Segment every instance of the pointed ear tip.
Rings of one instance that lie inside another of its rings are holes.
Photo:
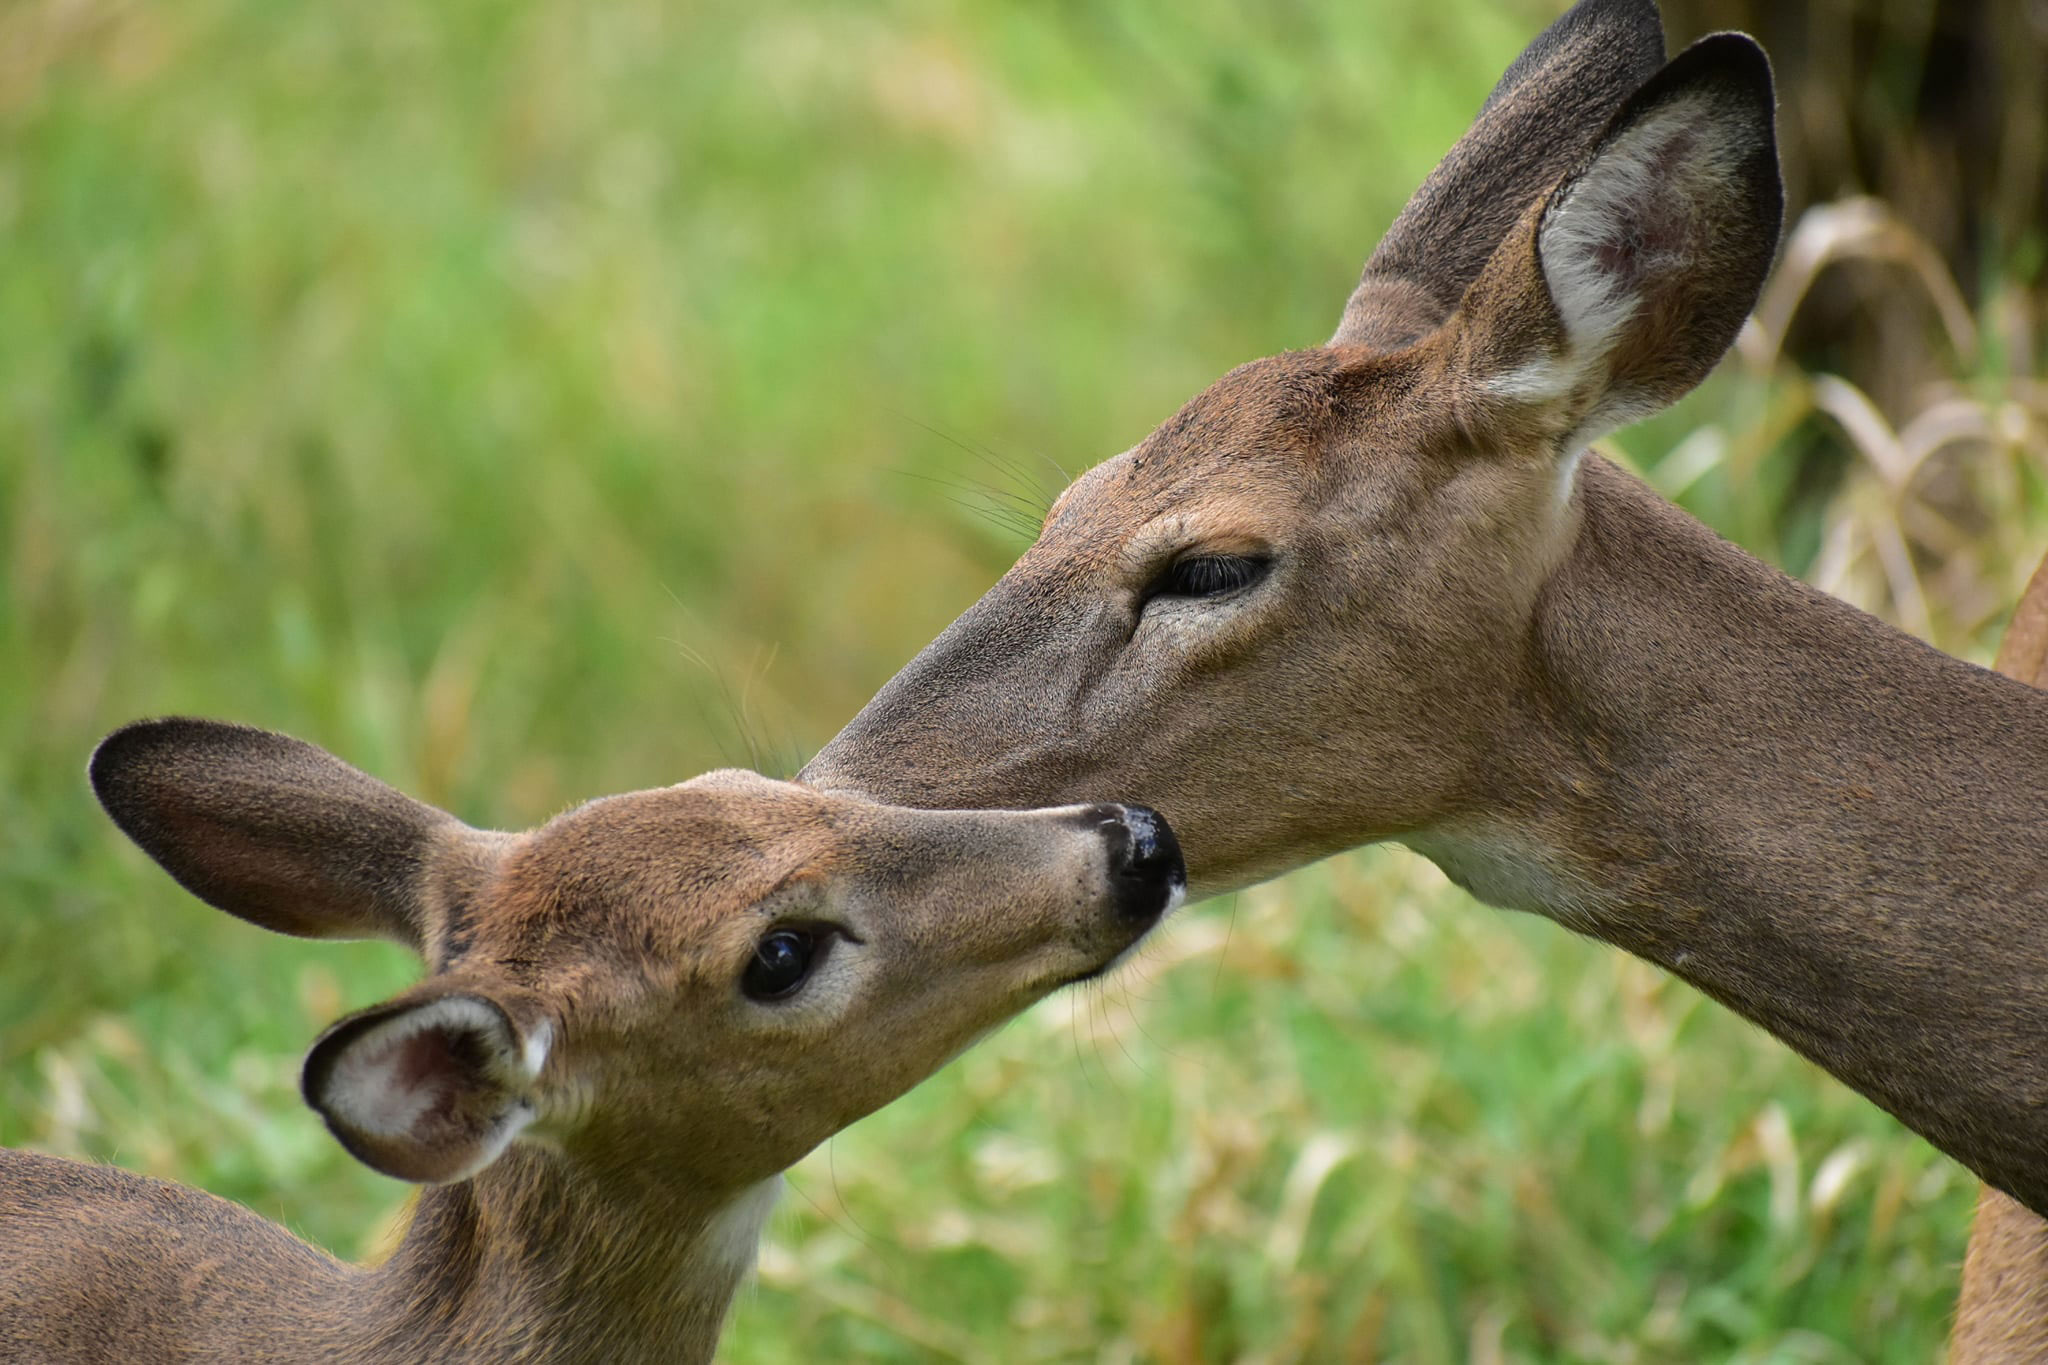
[[[106,734],[95,747],[88,764],[88,771],[96,776],[114,772],[135,753],[161,742],[167,731],[186,722],[185,718],[177,717],[142,718],[127,723]]]
[[[111,809],[110,800],[117,791],[120,778],[127,765],[138,740],[137,732],[152,724],[148,721],[137,721],[115,730],[101,739],[88,758],[86,774],[96,797],[102,806]]]
[[[96,746],[88,763],[88,773],[112,775],[134,760],[173,746],[185,746],[239,739],[268,736],[269,732],[233,723],[197,717],[175,715],[135,720],[110,731]]]
[[[1599,13],[1609,21],[1622,21],[1644,35],[1654,30],[1661,42],[1663,30],[1661,10],[1658,0],[1583,0],[1573,9],[1591,14]]]
[[[130,780],[137,766],[169,744],[174,743],[193,726],[206,724],[184,717],[143,718],[121,726],[104,737],[95,747],[87,762],[87,776],[96,796],[104,808],[119,819],[116,807],[125,805]]]
[[[1724,81],[1746,87],[1764,96],[1767,108],[1775,108],[1774,76],[1768,55],[1759,42],[1747,33],[1730,30],[1707,35],[1689,46],[1669,63],[1667,70],[1683,69],[1692,79]]]
[[[89,783],[102,806],[120,822],[119,807],[126,808],[138,770],[152,759],[172,751],[219,745],[223,741],[263,735],[267,733],[236,724],[188,716],[172,716],[135,720],[110,732],[96,745],[86,764]]]

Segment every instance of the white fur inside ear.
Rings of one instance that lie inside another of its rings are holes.
[[[416,1142],[431,1141],[435,1130],[472,1104],[472,1092],[480,1082],[491,1088],[520,1088],[537,1073],[537,1064],[529,1068],[533,1039],[521,1050],[502,1015],[482,1000],[450,995],[398,1013],[351,1040],[329,1074],[321,1099],[332,1120],[374,1139]],[[504,1137],[492,1144],[492,1158],[533,1116],[532,1108],[506,1095]],[[546,1036],[540,1033],[539,1061],[545,1058]],[[481,1059],[481,1075],[471,1065]]]
[[[552,1043],[552,1027],[545,1019],[535,1025],[524,1041],[521,1055],[522,1069],[527,1080],[537,1080],[544,1067]]]
[[[1539,252],[1545,280],[1562,321],[1574,359],[1585,362],[1607,354],[1659,279],[1699,267],[1704,235],[1700,209],[1725,193],[1739,166],[1740,141],[1729,136],[1730,121],[1718,118],[1715,96],[1701,93],[1675,99],[1641,118],[1610,142],[1546,212],[1539,235]]]
[[[1583,366],[1566,357],[1544,355],[1525,361],[1488,379],[1485,384],[1488,391],[1507,399],[1534,404],[1545,403],[1569,397],[1577,387]]]

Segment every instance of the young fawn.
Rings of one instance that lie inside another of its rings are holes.
[[[1180,898],[1185,878],[1173,832],[1151,810],[1107,804],[1018,812],[915,812],[731,771],[583,805],[524,835],[476,831],[293,738],[227,724],[177,719],[133,724],[104,740],[89,768],[96,793],[115,822],[186,887],[209,903],[264,927],[308,937],[391,938],[420,952],[431,972],[417,987],[336,1023],[316,1041],[303,1067],[303,1094],[349,1151],[379,1171],[425,1185],[410,1230],[390,1260],[371,1270],[340,1263],[246,1210],[203,1193],[110,1168],[0,1150],[0,1360],[628,1361],[708,1359],[786,1168],[828,1136],[908,1090],[986,1031],[1058,987],[1106,971]]]

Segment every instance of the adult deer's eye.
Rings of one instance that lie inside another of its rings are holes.
[[[743,973],[741,985],[744,992],[751,1000],[766,1001],[788,998],[800,988],[823,955],[824,937],[816,932],[790,928],[779,928],[769,932],[759,942]]]
[[[1221,554],[1202,554],[1182,558],[1167,568],[1152,584],[1145,595],[1147,600],[1156,597],[1187,598],[1215,598],[1229,595],[1251,586],[1264,576],[1271,563],[1264,557]]]

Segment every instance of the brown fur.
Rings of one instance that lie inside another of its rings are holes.
[[[2048,1222],[1994,1187],[1986,1186],[1981,1190],[1963,1273],[1963,1281],[1950,1348],[1950,1365],[2023,1365],[2048,1359]]]
[[[1982,1189],[1972,1228],[1950,1350],[1951,1365],[1997,1365],[2048,1360],[2048,1221],[1989,1185]],[[2048,685],[2048,556],[2044,558],[2027,585],[2001,645],[1995,668],[2038,689]]]
[[[901,1094],[983,1032],[1064,982],[1102,970],[1154,921],[1180,873],[1169,833],[1133,862],[1138,814],[1102,806],[1022,813],[904,811],[737,772],[590,803],[522,836],[476,832],[300,742],[236,726],[173,719],[118,731],[93,759],[92,781],[114,819],[189,887],[255,924],[316,936],[378,933],[413,943],[435,966],[420,986],[336,1025],[313,1047],[304,1088],[340,1139],[376,1168],[429,1183],[401,1247],[374,1270],[343,1265],[248,1211],[192,1189],[31,1153],[0,1150],[0,1361],[588,1361],[708,1359],[781,1171],[833,1132]],[[784,1001],[750,1000],[739,983],[764,934],[793,924],[827,930],[831,942],[803,989]],[[439,1020],[392,1046],[373,1041],[391,1020]],[[396,1121],[376,1106],[395,1093],[431,1099]],[[413,1091],[421,1067],[438,1088]]]
[[[1227,375],[1139,446],[1081,477],[1012,571],[886,686],[804,772],[805,781],[923,804],[1010,805],[1110,791],[1168,810],[1183,834],[1197,891],[1214,894],[1374,839],[1408,842],[1489,903],[1537,911],[1659,963],[1775,1033],[2030,1208],[2048,1211],[2048,889],[2038,853],[2047,838],[2048,698],[1951,658],[1754,560],[1582,446],[1587,438],[1667,404],[1700,380],[1731,342],[1769,267],[1780,213],[1768,66],[1741,35],[1716,35],[1644,79],[1623,42],[1559,40],[1531,69],[1614,68],[1587,103],[1560,92],[1490,105],[1374,259],[1332,346],[1254,363]],[[1271,567],[1255,585],[1216,599],[1159,597],[1152,586],[1176,556],[1261,555]],[[1592,327],[1575,260],[1626,281],[1635,305],[1610,333]],[[1549,230],[1606,193],[1632,217],[1581,249]],[[1616,167],[1640,169],[1656,192],[1631,198]],[[1632,7],[1585,4],[1604,23]]]
[[[1389,349],[1408,344],[1430,331],[1452,309],[1530,202],[1550,189],[1582,160],[1607,119],[1664,62],[1664,36],[1654,0],[1596,0],[1576,5],[1534,41],[1502,76],[1469,131],[1411,199],[1369,259],[1333,341]],[[1548,135],[1533,145],[1529,131],[1539,121]]]

